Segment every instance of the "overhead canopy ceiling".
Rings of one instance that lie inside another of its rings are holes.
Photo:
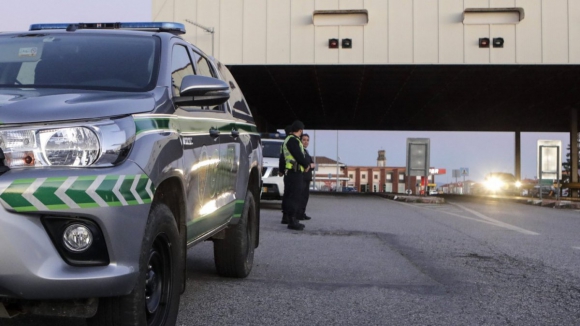
[[[534,131],[567,132],[571,129],[569,108],[580,106],[580,66],[574,65],[315,65],[258,65],[254,66],[229,66],[231,71],[243,91],[261,130],[266,131],[280,129],[297,119],[303,121],[308,129],[372,130],[476,131]]]

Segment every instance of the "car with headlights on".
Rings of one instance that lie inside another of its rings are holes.
[[[487,174],[483,183],[485,192],[485,193],[489,194],[508,195],[520,195],[521,189],[521,183],[512,173],[497,172]]]
[[[89,325],[172,325],[176,322],[180,296],[185,287],[187,249],[205,240],[213,240],[216,271],[222,276],[244,278],[252,270],[254,251],[259,242],[259,209],[262,161],[262,147],[251,112],[236,81],[225,66],[182,38],[185,28],[181,23],[137,23],[35,24],[28,31],[0,34],[0,319],[22,313],[86,318]]]

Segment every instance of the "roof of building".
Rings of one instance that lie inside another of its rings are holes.
[[[324,156],[312,156],[313,160],[317,163],[315,164],[327,164],[336,165],[337,163],[337,161]],[[345,165],[344,164],[346,163],[339,162],[339,164]]]

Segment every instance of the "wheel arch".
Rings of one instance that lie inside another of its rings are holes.
[[[256,213],[256,231],[255,248],[258,248],[259,244],[260,234],[260,211],[261,177],[261,173],[258,167],[256,166],[251,169],[249,178],[248,183],[248,191],[252,192],[253,197],[254,197]]]
[[[179,178],[174,176],[163,180],[155,190],[154,201],[166,205],[171,211],[175,219],[178,226],[178,230],[180,237],[181,245],[183,249],[183,275],[182,294],[185,290],[186,278],[187,234],[185,202],[185,193],[182,182]]]

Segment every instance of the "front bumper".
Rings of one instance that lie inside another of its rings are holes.
[[[134,288],[139,271],[139,260],[143,236],[152,198],[144,193],[151,193],[153,187],[145,189],[137,184],[150,183],[139,167],[130,160],[117,167],[102,169],[42,169],[12,170],[0,176],[0,201],[4,208],[0,208],[0,297],[32,300],[47,299],[65,299],[116,296],[127,294]],[[60,255],[41,222],[42,216],[50,216],[75,219],[79,218],[91,220],[99,226],[103,234],[110,261],[109,265],[80,267],[68,265]]]
[[[264,183],[262,186],[262,193],[261,198],[267,200],[277,200],[282,198],[277,184],[270,184]]]

